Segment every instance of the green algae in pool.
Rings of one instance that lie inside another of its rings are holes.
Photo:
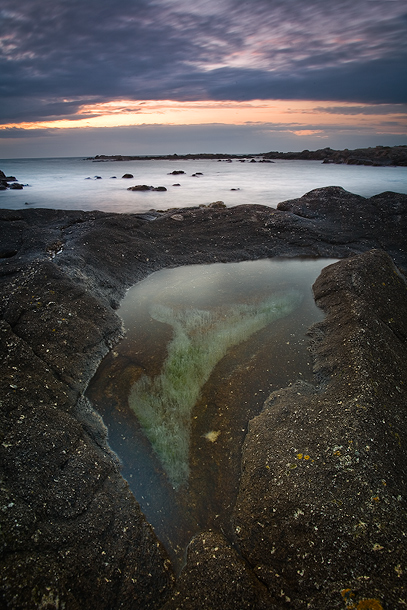
[[[167,349],[168,353],[160,375],[152,377],[143,376],[130,388],[129,405],[136,414],[143,430],[157,454],[170,481],[174,488],[187,483],[189,472],[189,451],[190,421],[192,410],[198,399],[203,385],[207,382],[214,367],[226,354],[229,348],[242,342],[274,320],[287,315],[300,305],[302,298],[301,291],[291,289],[258,302],[215,307],[211,309],[198,309],[188,306],[176,308],[154,303],[150,306],[149,313],[154,320],[171,325],[173,329],[173,337]]]
[[[269,393],[298,379],[312,382],[312,369],[307,347],[306,330],[323,317],[313,300],[311,286],[323,267],[334,261],[317,259],[266,260],[239,263],[196,265],[159,271],[129,290],[118,312],[126,329],[126,336],[102,362],[88,388],[87,395],[104,420],[109,430],[109,444],[122,460],[122,472],[147,518],[166,547],[176,567],[180,566],[186,546],[194,534],[207,528],[216,528],[233,537],[229,517],[235,498],[239,481],[241,449],[249,420],[258,414]]]

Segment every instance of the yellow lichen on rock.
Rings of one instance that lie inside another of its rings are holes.
[[[355,595],[350,588],[341,590],[341,594],[346,604],[346,610],[383,610],[383,608],[380,601],[376,599],[372,598],[365,598],[356,603],[354,599]]]

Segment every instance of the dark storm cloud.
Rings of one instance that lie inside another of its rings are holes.
[[[407,55],[406,16],[402,0],[376,2],[371,0],[326,2],[321,0],[251,0],[247,2],[232,0],[128,0],[69,0],[2,0],[0,11],[0,119],[2,123],[72,117],[82,104],[118,99],[243,100],[258,98],[330,100],[381,103],[399,103],[406,100],[405,63]]]
[[[349,66],[341,66],[317,70],[308,70],[287,75],[270,73],[262,71],[248,70],[222,69],[213,73],[208,87],[212,99],[227,99],[228,93],[234,100],[265,99],[304,99],[320,101],[331,100],[382,104],[401,103],[407,100],[407,80],[402,78],[405,62],[378,60]]]

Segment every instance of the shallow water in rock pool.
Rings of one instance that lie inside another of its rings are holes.
[[[265,260],[238,263],[197,265],[159,271],[129,290],[118,312],[126,329],[125,338],[104,358],[86,393],[109,429],[109,444],[122,461],[122,472],[148,520],[165,546],[176,568],[181,566],[187,544],[193,535],[212,526],[228,534],[228,519],[238,491],[241,451],[249,420],[259,413],[265,400],[272,391],[298,380],[312,381],[312,366],[308,349],[307,328],[324,316],[314,303],[311,287],[322,268],[334,261],[325,259]]]

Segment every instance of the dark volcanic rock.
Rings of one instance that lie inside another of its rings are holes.
[[[262,156],[269,159],[312,160],[320,160],[324,163],[330,163],[356,165],[391,166],[407,166],[407,146],[402,145],[393,147],[379,146],[373,148],[334,150],[328,147],[314,151],[305,150],[301,152],[286,152],[288,153],[274,152],[266,153]]]
[[[272,608],[343,608],[352,591],[356,600],[378,599],[385,609],[402,607],[406,559],[399,532],[405,532],[406,378],[406,285],[387,255],[380,251],[353,256],[374,248],[386,249],[400,267],[407,267],[405,232],[407,196],[387,192],[367,200],[333,187],[316,190],[277,209],[248,205],[231,208],[194,208],[136,215],[38,209],[0,210],[1,417],[1,607],[6,608],[141,608]],[[83,395],[100,361],[122,333],[121,322],[114,312],[127,287],[158,269],[186,264],[298,255],[349,258],[325,270],[315,284],[316,301],[327,313],[327,318],[312,331],[317,386],[299,384],[271,395],[262,413],[251,423],[245,446],[241,487],[234,515],[235,539],[227,541],[219,532],[204,532],[191,543],[186,567],[175,585],[167,557],[120,475],[118,462],[108,446],[104,424]]]
[[[162,610],[211,610],[219,607],[224,610],[247,609],[273,607],[268,604],[270,600],[266,588],[258,580],[242,558],[225,539],[221,534],[211,531],[207,531],[195,537],[188,547],[187,565],[182,572],[171,600],[166,603]]]
[[[404,465],[407,448],[406,389],[407,351],[407,284],[385,253],[374,251],[324,269],[314,286],[315,302],[327,312],[327,318],[312,330],[316,377],[320,384],[315,387],[299,382],[288,388],[274,392],[266,402],[262,413],[251,422],[243,453],[242,479],[234,517],[236,537],[242,553],[282,609],[290,599],[289,608],[340,608],[351,598],[355,608],[402,608],[405,597],[405,574],[400,572],[407,560],[407,548],[402,538],[407,526],[406,507],[407,477]]]
[[[347,244],[351,249],[353,245],[362,250],[369,242],[369,247],[382,248],[388,251],[397,263],[406,268],[404,262],[397,256],[405,249],[403,245],[407,231],[407,196],[386,192],[368,199],[350,193],[339,187],[328,187],[311,191],[299,199],[287,201],[278,204],[277,209],[291,212],[296,216],[307,221],[310,231],[320,232],[321,237],[336,246]]]
[[[146,185],[137,185],[130,187],[126,190],[135,191],[148,191],[153,189],[154,187]]]
[[[269,163],[273,159],[302,160],[317,160],[327,163],[382,166],[407,166],[407,145],[391,146],[380,146],[350,150],[334,150],[329,147],[313,151],[307,150],[292,152],[281,152],[275,151],[259,154],[243,155],[203,153],[182,155],[147,156],[99,155],[90,158],[95,162],[108,161],[153,160],[187,160],[208,159],[231,162],[235,159],[241,162],[251,159],[256,162],[254,157],[258,158],[258,162]]]
[[[23,189],[23,185],[16,182],[17,179],[13,176],[6,176],[3,171],[0,170],[0,190],[5,190],[8,188],[16,190],[19,189],[19,190]],[[14,184],[9,184],[9,183],[13,183]]]
[[[161,186],[157,187],[150,186],[146,185],[138,185],[130,187],[126,190],[133,191],[167,191],[166,187]]]

